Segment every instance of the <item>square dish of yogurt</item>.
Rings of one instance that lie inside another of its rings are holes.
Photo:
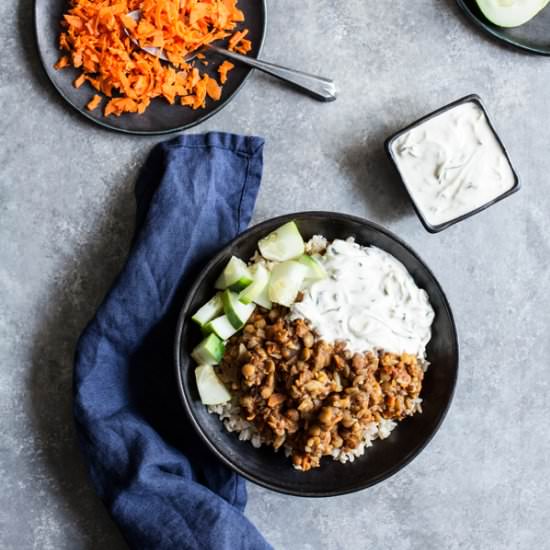
[[[512,165],[505,148],[490,121],[480,98],[476,95],[469,95],[438,110],[414,123],[387,140],[386,149],[397,170],[421,220],[428,231],[438,232],[488,207],[519,189],[519,179]]]

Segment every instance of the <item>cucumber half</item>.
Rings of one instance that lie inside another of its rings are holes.
[[[253,279],[251,274],[247,266],[244,261],[234,256],[229,261],[222,273],[215,282],[215,288],[222,290],[224,290],[228,288],[237,292],[245,288],[252,283]]]
[[[192,358],[200,365],[209,365],[218,364],[223,357],[225,348],[223,342],[219,337],[212,333],[202,340],[200,344],[194,348],[191,354]]]
[[[295,301],[298,293],[301,289],[304,281],[308,273],[308,268],[299,262],[293,261],[286,261],[279,264],[275,265],[271,273],[271,277],[268,292],[270,300],[283,306],[290,307]]]
[[[223,383],[218,377],[212,365],[200,365],[195,370],[195,374],[197,386],[201,401],[205,405],[214,405],[227,402],[231,399],[231,395]]]
[[[548,4],[550,0],[476,0],[479,7],[484,16],[492,23],[500,27],[516,27],[524,24],[537,15]]]
[[[239,299],[244,304],[256,303],[267,309],[271,309],[271,303],[267,294],[267,289],[270,277],[269,272],[263,264],[256,264],[250,267],[250,271],[254,280],[250,285],[240,292]]]
[[[223,312],[223,304],[221,296],[221,292],[219,292],[206,303],[192,316],[192,320],[198,324],[202,327],[218,316]]]
[[[237,331],[238,330],[243,327],[252,314],[255,308],[255,303],[244,304],[240,301],[238,295],[230,290],[226,290],[222,295],[222,299],[224,306],[224,311],[229,321]]]
[[[299,257],[304,253],[305,245],[302,237],[295,222],[291,221],[283,225],[258,242],[258,247],[262,256],[267,259],[280,262]]]

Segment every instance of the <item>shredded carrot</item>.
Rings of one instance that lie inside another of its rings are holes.
[[[227,80],[227,76],[229,72],[230,71],[234,68],[234,64],[226,60],[218,67],[218,72],[220,76],[220,80],[221,84],[225,84]]]
[[[216,101],[217,101],[221,98],[221,94],[222,90],[220,86],[217,83],[215,79],[209,78],[207,82],[206,87],[207,95],[212,99]]]
[[[54,66],[55,69],[59,70],[67,67],[70,66],[70,61],[68,56],[64,55],[57,62]]]
[[[162,97],[171,104],[176,103],[196,109],[205,107],[207,98],[217,101],[221,98],[222,90],[215,78],[199,70],[193,61],[189,63],[184,62],[185,55],[213,41],[228,39],[228,48],[246,55],[253,45],[246,38],[249,30],[238,28],[244,20],[244,14],[237,6],[238,0],[71,0],[71,7],[63,17],[59,45],[64,53],[54,67],[60,69],[71,66],[82,71],[73,84],[78,88],[87,82],[97,93],[87,105],[89,111],[97,108],[105,95],[108,99],[103,112],[105,116],[127,113],[143,113],[154,98]],[[161,48],[171,62],[166,63],[142,50],[126,35],[125,28],[141,46]],[[218,68],[220,84],[226,83],[228,72],[235,66],[225,60]],[[137,9],[141,10],[141,17],[137,22],[126,14]],[[201,65],[208,64],[202,59]]]
[[[74,82],[73,84],[75,88],[79,88],[85,83],[86,79],[86,76],[83,72]]]
[[[244,29],[233,34],[229,41],[228,46],[229,49],[240,53],[245,54],[249,52],[252,46],[250,41],[244,38],[248,35],[248,29]]]
[[[100,105],[102,101],[102,97],[100,96],[101,95],[95,94],[91,100],[90,100],[86,106],[86,107],[89,111],[93,111],[94,110]]]

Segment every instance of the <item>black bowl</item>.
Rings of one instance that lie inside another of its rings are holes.
[[[248,479],[270,489],[298,496],[331,496],[353,492],[373,485],[394,474],[408,463],[425,447],[439,427],[451,402],[458,372],[458,346],[456,330],[451,310],[444,293],[431,271],[405,243],[385,229],[363,219],[344,214],[324,212],[304,212],[274,218],[253,227],[239,236],[210,261],[190,290],[182,308],[176,334],[175,349],[176,373],[183,404],[193,425],[209,447],[223,462]],[[270,447],[256,449],[248,442],[239,441],[237,435],[227,432],[217,416],[209,413],[199,398],[194,375],[194,364],[188,353],[200,340],[199,330],[190,320],[191,315],[212,295],[214,281],[232,254],[247,259],[253,254],[259,239],[289,220],[296,221],[305,240],[318,233],[330,239],[354,236],[361,245],[376,245],[392,254],[406,266],[418,285],[427,291],[436,314],[433,326],[433,335],[427,349],[427,356],[431,364],[425,379],[423,391],[423,413],[406,419],[383,441],[378,440],[363,456],[351,463],[344,464],[325,458],[319,468],[304,473],[296,470],[282,452],[275,453]]]

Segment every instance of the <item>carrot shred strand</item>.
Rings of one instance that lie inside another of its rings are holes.
[[[226,60],[218,67],[218,71],[220,78],[220,82],[221,84],[225,84],[227,80],[229,71],[230,71],[234,68],[234,64]]]
[[[94,110],[101,104],[102,100],[102,96],[95,94],[91,100],[87,103],[86,107],[89,111],[93,111]]]

